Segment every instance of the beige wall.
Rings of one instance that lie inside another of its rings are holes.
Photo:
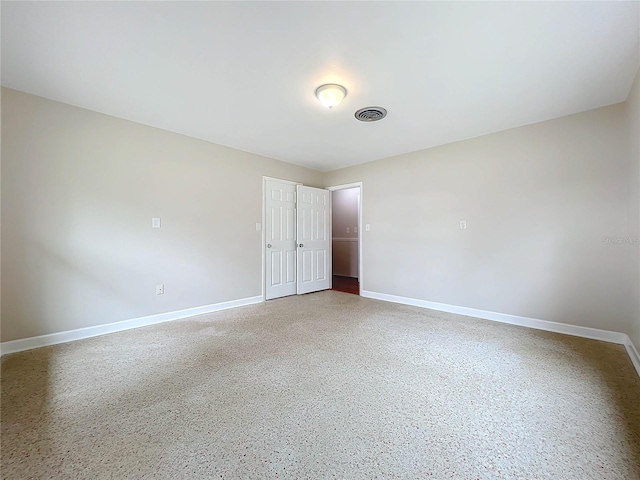
[[[629,208],[630,235],[636,239],[640,236],[640,70],[639,70],[625,105],[626,109],[630,158],[631,162],[629,179],[630,183]],[[632,323],[629,334],[638,351],[640,351],[640,245],[636,244],[632,252],[631,264],[636,266],[633,282],[633,290],[635,298],[635,311],[632,317]]]
[[[372,230],[363,232],[363,290],[553,321],[624,332],[628,332],[635,311],[634,268],[629,261],[632,246],[606,243],[603,238],[616,239],[630,235],[628,209],[628,153],[623,104],[621,104],[328,173],[325,177],[325,185],[363,181],[363,224],[369,223]],[[460,220],[468,222],[466,231],[459,228]]]
[[[639,83],[637,78],[628,102],[525,127],[323,174],[299,167],[2,88],[2,282],[2,341],[67,330],[261,295],[261,233],[254,230],[261,217],[262,174],[319,186],[363,181],[363,222],[372,226],[364,235],[364,290],[629,333],[640,348],[639,246],[619,240],[637,236],[640,222]],[[151,217],[162,217],[162,229],[151,229]],[[157,283],[165,283],[166,295],[155,296]],[[468,229],[459,230],[459,220],[467,220]]]
[[[29,337],[261,295],[261,234],[254,225],[262,220],[262,175],[299,181],[316,187],[323,182],[318,172],[7,89],[2,89],[2,328],[2,341]],[[162,217],[162,229],[151,229],[151,217]],[[155,296],[155,284],[165,283],[166,295]]]
[[[357,231],[358,223],[358,211],[360,187],[332,191],[332,236],[333,274],[352,277],[358,277],[358,235]]]

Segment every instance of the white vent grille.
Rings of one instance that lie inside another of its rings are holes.
[[[355,118],[361,121],[366,122],[372,122],[380,120],[384,118],[387,114],[387,110],[381,107],[365,107],[355,112]]]

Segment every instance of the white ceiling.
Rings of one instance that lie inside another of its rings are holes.
[[[15,89],[258,154],[322,170],[329,170],[439,145],[624,101],[640,63],[640,2],[507,3],[337,2],[194,2],[69,2],[2,2],[2,85]],[[322,107],[313,94],[317,86],[329,82],[341,83],[349,92],[343,103],[331,111]],[[389,113],[384,121],[367,124],[354,120],[355,110],[372,105],[385,107]]]

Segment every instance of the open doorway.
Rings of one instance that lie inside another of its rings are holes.
[[[361,282],[361,184],[356,184],[328,188],[332,191],[332,250],[333,290],[359,295]]]

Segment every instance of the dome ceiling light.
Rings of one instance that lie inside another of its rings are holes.
[[[339,104],[343,99],[347,93],[346,89],[342,86],[337,84],[324,84],[317,88],[315,93],[320,102],[327,108],[331,109]]]

